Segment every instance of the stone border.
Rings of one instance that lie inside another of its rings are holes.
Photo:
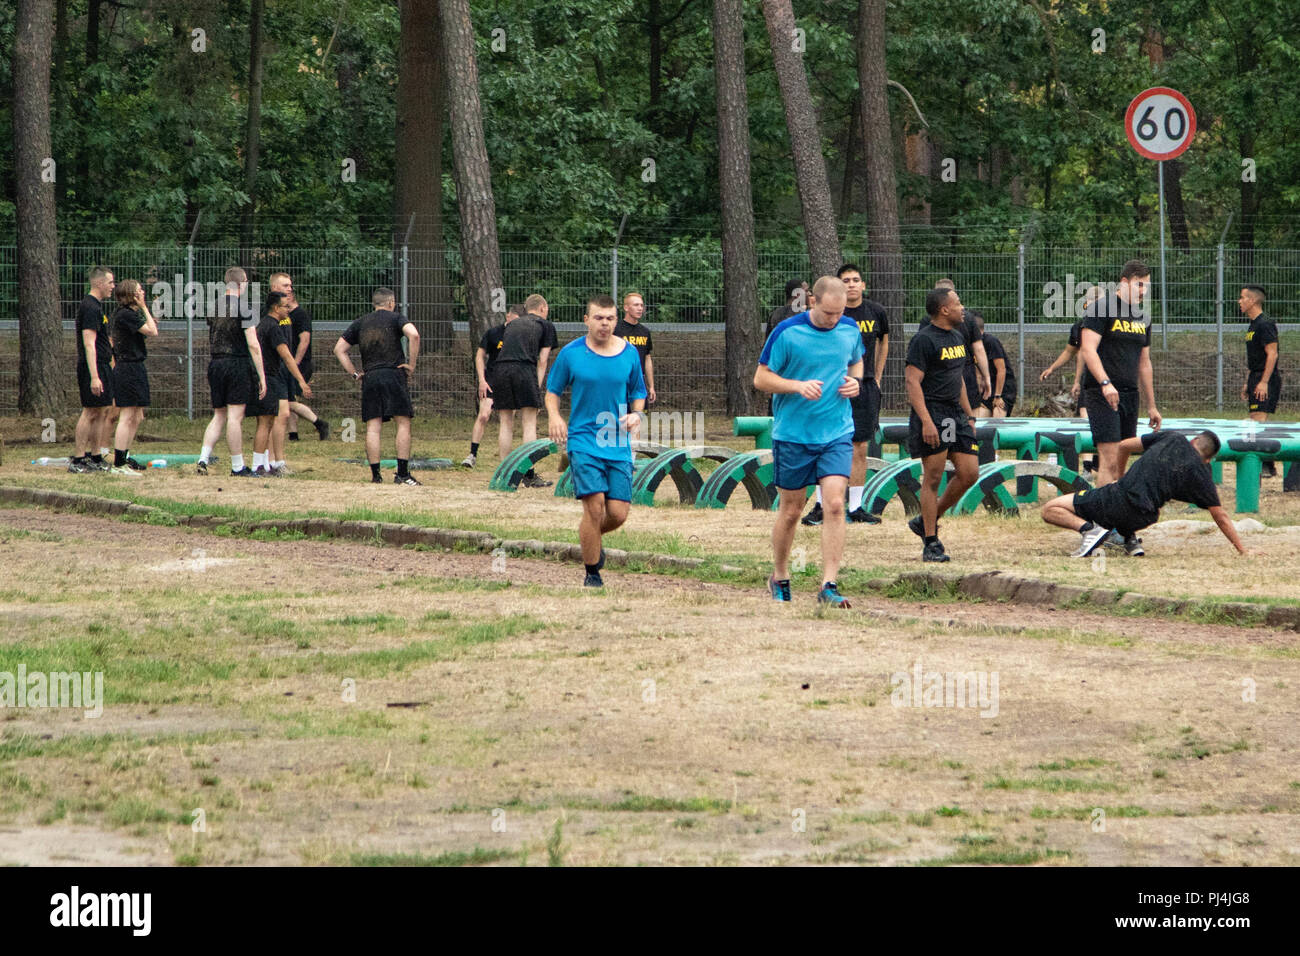
[[[18,486],[0,486],[0,503],[10,502],[148,521],[152,515],[166,515],[166,524],[201,529],[231,526],[245,533],[260,531],[296,531],[308,537],[325,537],[382,543],[399,546],[418,545],[491,553],[499,549],[521,556],[553,557],[582,564],[580,545],[531,539],[501,539],[487,532],[436,528],[371,521],[347,521],[317,517],[249,522],[212,515],[174,515],[164,509],[134,504],[123,500],[47,489],[34,489]],[[697,569],[706,563],[704,559],[609,548],[606,552],[606,566],[623,567],[639,562],[652,568],[687,570]]]
[[[167,516],[166,523],[198,529],[232,526],[247,534],[260,530],[300,532],[308,537],[330,537],[400,546],[417,545],[491,553],[499,549],[517,555],[555,558],[582,563],[579,545],[530,539],[501,539],[489,533],[369,521],[345,521],[317,517],[249,522],[212,515],[174,515],[163,509],[84,494],[0,484],[0,503],[10,502],[144,520],[155,514]],[[933,591],[978,599],[1057,607],[1121,608],[1147,614],[1193,614],[1198,611],[1225,618],[1239,626],[1263,625],[1300,631],[1300,606],[1183,600],[1112,589],[1088,588],[1014,576],[996,570],[951,577],[929,572],[905,572],[893,580],[882,578],[868,582],[869,589],[880,592],[898,584],[924,585]],[[606,550],[606,566],[622,568],[633,562],[660,569],[694,570],[707,563],[702,559],[610,548]],[[722,571],[741,570],[723,564]]]
[[[1240,626],[1262,625],[1300,630],[1300,606],[1187,600],[1110,589],[1081,587],[1012,576],[999,571],[986,571],[955,577],[926,572],[907,572],[894,579],[875,579],[867,585],[874,590],[883,591],[897,584],[924,586],[937,593],[955,594],[969,598],[1043,606],[1068,607],[1122,608],[1144,614],[1191,615],[1198,611],[1226,619],[1229,623]]]

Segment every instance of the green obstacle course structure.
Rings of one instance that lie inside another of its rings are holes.
[[[510,492],[516,491],[522,479],[537,462],[552,454],[557,454],[559,450],[557,444],[547,439],[541,439],[522,444],[503,459],[495,471],[489,483],[489,489]]]
[[[665,477],[671,478],[677,490],[679,503],[685,505],[695,505],[704,486],[704,480],[694,463],[698,459],[712,460],[721,464],[736,456],[735,449],[718,446],[690,446],[667,450],[647,462],[644,467],[638,469],[633,481],[632,496],[633,503],[653,507],[655,495]]]
[[[773,478],[772,452],[769,448],[735,455],[721,463],[703,484],[695,503],[696,508],[725,508],[733,492],[738,485],[743,485],[749,495],[752,507],[756,510],[771,510],[776,504],[778,497]]]
[[[769,416],[759,416],[757,417],[736,417],[733,421],[733,434],[742,437],[751,436],[755,438],[755,449],[772,449],[772,432],[774,419]]]
[[[903,504],[906,514],[910,516],[920,513],[919,497],[923,470],[923,460],[907,458],[890,463],[870,477],[864,487],[861,506],[870,513],[879,516],[895,497]],[[938,492],[941,496],[946,486],[948,475],[955,469],[948,461],[945,465],[945,473],[941,478]]]
[[[1091,485],[1074,470],[1046,462],[1017,460],[994,462],[981,467],[976,481],[958,501],[951,511],[955,514],[972,514],[981,503],[989,513],[1011,516],[1018,515],[1018,502],[1004,487],[1007,482],[1018,481],[1027,477],[1044,480],[1058,489],[1062,494],[1089,489]]]

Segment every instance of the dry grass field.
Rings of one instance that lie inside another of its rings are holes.
[[[721,512],[671,506],[638,509],[609,545],[711,559],[693,572],[606,571],[603,593],[581,589],[581,569],[559,561],[187,527],[17,506],[0,508],[0,672],[103,671],[103,716],[66,708],[0,708],[0,863],[245,864],[1290,864],[1300,861],[1300,759],[1295,748],[1300,658],[1296,632],[1177,617],[981,602],[866,582],[924,568],[896,504],[880,526],[851,526],[842,587],[854,609],[825,615],[815,608],[817,530],[799,530],[809,569],[795,580],[795,605],[775,608],[764,592],[771,518],[738,500]],[[240,518],[326,514],[575,542],[578,505],[544,490],[487,491],[495,454],[485,445],[478,469],[419,472],[424,488],[368,485],[359,444],[307,441],[289,446],[294,477],[272,481],[196,476],[188,465],[135,478],[72,475],[26,462],[68,448],[28,443],[36,430],[5,420],[0,484],[68,489],[155,505],[172,514],[213,513]],[[981,515],[944,521],[950,573],[999,569],[1025,577],[1177,597],[1300,603],[1300,504],[1266,482],[1258,529],[1245,537],[1264,556],[1241,559],[1217,533],[1194,533],[1207,519],[1173,506],[1145,537],[1147,558],[1071,561],[1075,535],[1045,527],[1032,506],[1012,520]],[[919,668],[924,677],[978,676],[988,693],[959,705],[896,689]],[[138,457],[194,451],[200,423],[147,420]],[[416,455],[462,458],[465,422],[419,423]]]

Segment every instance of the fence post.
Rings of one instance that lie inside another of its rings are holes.
[[[1017,286],[1018,357],[1018,382],[1023,396],[1028,390],[1025,375],[1025,246],[1022,242],[1018,247]]]
[[[185,309],[187,330],[186,335],[187,397],[187,418],[192,421],[194,417],[193,329],[194,307],[189,301],[188,292],[194,279],[194,248],[192,244],[187,244],[186,253],[186,288],[182,292],[183,299],[186,303]]]
[[[409,246],[404,242],[402,247],[401,264],[401,312],[404,316],[408,315],[409,259]]]
[[[1221,242],[1217,247],[1216,266],[1216,319],[1217,341],[1216,376],[1216,409],[1222,409],[1224,400],[1223,381],[1224,363],[1223,348],[1224,286],[1224,246]]]

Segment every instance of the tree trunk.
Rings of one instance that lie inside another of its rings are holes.
[[[451,291],[447,283],[442,217],[442,154],[445,99],[441,62],[441,31],[436,0],[401,0],[401,18],[395,168],[395,211],[394,234],[398,248],[409,232],[409,289],[408,316],[421,333],[422,348],[445,352],[452,344]]]
[[[17,255],[17,284],[19,339],[19,411],[42,416],[58,412],[61,405],[64,370],[60,363],[59,348],[62,338],[54,184],[43,177],[43,166],[51,158],[50,105],[50,71],[54,25],[52,0],[19,0],[16,14],[13,71],[14,106],[13,119]]]
[[[859,95],[855,93],[850,104],[850,119],[844,155],[845,160],[840,201],[840,219],[846,220],[853,214],[853,194],[858,174],[858,147],[861,105]]]
[[[490,168],[483,131],[473,30],[468,0],[439,0],[444,51],[443,63],[452,135],[453,167],[459,213],[463,277],[469,317],[471,350],[491,324],[503,315],[493,309],[493,298],[502,306],[504,297]]]
[[[835,273],[842,263],[836,227],[836,222],[815,108],[811,96],[801,54],[794,51],[795,23],[791,0],[763,0],[762,4],[773,58],[783,102],[787,128],[790,136],[806,241],[813,277]]]
[[[725,321],[725,374],[728,415],[753,415],[762,405],[752,382],[762,344],[762,318],[759,312],[757,263],[754,239],[747,100],[744,61],[743,0],[715,0],[713,13],[714,65],[718,120],[718,144]]]
[[[86,65],[77,102],[78,123],[83,129],[94,122],[89,112],[97,91],[90,87],[89,69],[99,61],[100,45],[99,34],[102,0],[89,0],[86,31]],[[89,198],[91,190],[90,175],[90,150],[78,136],[75,165],[70,186],[79,196]]]
[[[1183,168],[1181,162],[1176,159],[1165,162],[1165,184],[1166,204],[1169,220],[1171,241],[1175,247],[1185,250],[1190,249],[1190,240],[1181,183]]]
[[[256,222],[256,180],[259,162],[260,130],[260,115],[262,88],[262,30],[265,0],[251,0],[250,25],[250,54],[248,103],[245,145],[245,167],[244,190],[248,197],[241,219],[241,260],[246,264],[251,262],[251,253],[255,242]]]
[[[52,79],[53,115],[63,118],[67,117],[64,111],[67,100],[66,80],[67,74],[66,66],[69,41],[67,6],[68,0],[57,0],[55,8],[54,59],[54,71]],[[57,201],[61,203],[67,199],[67,175],[58,177],[55,185]]]
[[[903,361],[903,290],[897,188],[892,131],[887,93],[887,73],[885,53],[885,20],[886,0],[860,0],[857,43],[858,75],[862,101],[862,127],[865,152],[870,284],[868,295],[886,308],[893,332],[882,388],[883,407],[897,407],[902,399]]]

